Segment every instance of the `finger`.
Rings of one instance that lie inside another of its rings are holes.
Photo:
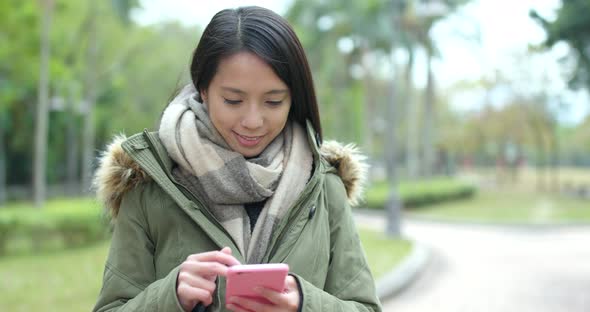
[[[185,283],[192,287],[199,288],[203,289],[211,293],[215,291],[216,283],[201,276],[192,274],[186,271],[179,272],[178,279],[179,283]]]
[[[228,303],[227,305],[226,303],[226,308],[231,311],[236,312],[251,312],[251,311],[240,306],[236,304]]]
[[[275,291],[275,290],[267,288],[261,287],[255,287],[253,290],[258,294],[263,297],[265,298],[272,303],[276,305],[281,305],[285,303],[287,301],[282,297],[286,294],[284,293]]]
[[[286,277],[285,284],[285,291],[296,290],[298,291],[299,290],[298,285],[296,280],[293,276],[289,275]]]
[[[192,287],[185,283],[179,283],[177,290],[177,294],[179,298],[190,298],[190,300],[196,300],[203,303],[206,307],[212,303],[212,297],[211,293],[203,289]]]
[[[270,310],[272,306],[244,297],[234,296],[229,299],[229,305],[230,305],[242,310],[239,311],[251,311],[262,312]]]
[[[195,275],[201,276],[209,280],[213,280],[215,278],[219,275],[226,276],[228,267],[222,264],[215,262],[206,262],[190,261],[186,261],[181,264],[181,272],[185,271]]]
[[[223,264],[227,266],[239,265],[241,263],[237,259],[230,254],[224,252],[218,251],[207,252],[203,253],[190,255],[186,260],[194,260],[204,262],[217,262]]]
[[[227,254],[231,255],[232,253],[232,252],[231,248],[226,246],[227,247],[222,248],[221,251],[222,252],[226,254]]]
[[[259,287],[254,288],[254,291],[274,304],[274,305],[279,306],[283,309],[292,310],[297,310],[300,304],[299,291],[295,278],[291,276],[287,276],[285,283],[285,288],[282,292],[276,291],[272,289],[267,288]]]

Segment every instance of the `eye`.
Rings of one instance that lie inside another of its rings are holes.
[[[283,101],[281,100],[279,101],[269,101],[265,102],[273,106],[277,106],[281,104],[282,104]]]
[[[232,105],[234,105],[238,104],[242,102],[241,100],[232,100],[224,98],[224,103]]]

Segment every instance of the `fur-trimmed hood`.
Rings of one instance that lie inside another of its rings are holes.
[[[123,150],[122,145],[128,138],[123,135],[119,135],[109,144],[99,159],[99,166],[93,182],[98,198],[110,212],[113,217],[117,215],[123,196],[129,191],[138,185],[151,180],[150,176]],[[326,141],[321,146],[320,153],[325,160],[335,168],[345,187],[349,203],[354,206],[360,202],[366,180],[368,167],[365,156],[361,154],[357,147],[352,144],[343,145],[335,141]]]

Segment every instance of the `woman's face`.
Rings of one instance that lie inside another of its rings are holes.
[[[217,72],[206,90],[200,90],[203,100],[208,109],[210,118],[216,129],[222,136],[231,148],[245,157],[253,157],[258,155],[281,133],[287,121],[291,104],[290,91],[287,86],[261,58],[249,52],[239,52],[222,60],[218,66]]]

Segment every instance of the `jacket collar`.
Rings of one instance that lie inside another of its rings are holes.
[[[95,174],[93,183],[99,200],[103,202],[113,217],[117,215],[123,196],[138,185],[170,173],[173,165],[158,137],[157,132],[144,132],[128,138],[123,135],[116,136],[99,158],[99,166]],[[361,200],[368,167],[365,156],[360,153],[357,147],[352,144],[343,145],[335,141],[326,141],[321,143],[309,120],[306,125],[309,144],[314,155],[315,169],[337,174],[342,180],[346,190],[349,203],[354,206]]]

